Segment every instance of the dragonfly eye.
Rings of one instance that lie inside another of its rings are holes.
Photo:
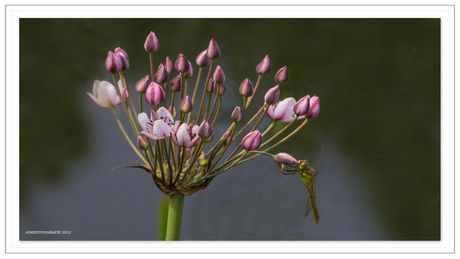
[[[301,160],[300,162],[300,166],[303,168],[307,168],[309,164],[308,160]]]

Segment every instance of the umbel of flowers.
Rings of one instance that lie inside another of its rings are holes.
[[[151,174],[155,183],[164,194],[171,197],[169,208],[167,239],[179,239],[183,198],[207,187],[213,178],[233,167],[255,158],[261,154],[273,155],[275,162],[282,164],[286,161],[290,164],[299,162],[286,153],[281,153],[276,156],[268,152],[297,132],[312,118],[318,116],[320,109],[319,97],[306,95],[297,101],[292,97],[279,101],[282,86],[288,79],[288,70],[285,65],[274,76],[275,84],[262,95],[257,95],[262,77],[270,72],[272,65],[268,55],[255,67],[257,77],[255,85],[250,81],[251,74],[241,82],[240,86],[226,86],[224,69],[217,64],[221,51],[216,41],[211,39],[207,48],[199,53],[196,58],[197,74],[192,63],[183,54],[179,54],[174,63],[169,57],[160,58],[161,62],[155,71],[154,61],[159,59],[153,55],[158,51],[160,44],[156,34],[152,32],[147,36],[144,46],[150,61],[150,73],[138,81],[134,88],[138,92],[139,107],[135,107],[125,71],[131,66],[128,55],[121,47],[109,52],[104,66],[112,74],[113,84],[105,81],[94,81],[93,92],[87,94],[98,106],[111,108],[121,131],[126,139],[143,163],[139,165],[130,166],[144,169]],[[214,136],[214,127],[220,113],[227,87],[231,91],[239,91],[242,97],[241,103],[237,105],[227,123],[229,128],[220,136]],[[114,107],[121,104],[129,122],[133,135],[128,135]],[[245,112],[253,98],[264,98],[264,103],[256,113],[248,116]],[[269,138],[265,137],[276,122],[284,123],[285,127]],[[265,130],[259,127],[262,120],[267,117],[273,121]],[[285,132],[298,121],[302,121],[293,131]],[[230,145],[236,141],[240,144],[230,150]],[[194,85],[188,84],[195,75]],[[149,105],[145,106],[144,99]]]

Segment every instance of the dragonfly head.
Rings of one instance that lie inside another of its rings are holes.
[[[308,160],[301,160],[298,162],[300,162],[298,166],[300,170],[304,170],[304,169],[308,168],[309,164]]]

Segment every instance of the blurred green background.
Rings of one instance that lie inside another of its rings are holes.
[[[91,92],[94,79],[112,81],[104,66],[107,52],[121,46],[130,56],[131,66],[127,73],[128,82],[132,88],[138,80],[149,73],[148,56],[143,47],[146,36],[154,30],[160,42],[160,49],[154,56],[156,66],[168,56],[174,61],[181,52],[194,64],[197,55],[206,48],[212,37],[219,45],[223,55],[215,62],[225,71],[227,91],[215,135],[219,137],[228,126],[233,108],[243,102],[238,91],[239,84],[247,77],[255,83],[257,76],[255,66],[268,54],[272,62],[272,71],[263,77],[258,93],[245,115],[249,119],[263,103],[263,93],[275,84],[273,77],[277,70],[286,65],[289,71],[289,80],[281,89],[281,99],[292,96],[298,100],[306,94],[319,96],[321,100],[321,113],[290,140],[276,148],[274,152],[288,152],[299,159],[307,159],[316,166],[323,142],[327,141],[317,182],[317,203],[321,221],[316,225],[312,216],[304,218],[303,212],[308,193],[299,176],[282,176],[272,158],[262,157],[232,169],[214,179],[208,188],[186,197],[182,229],[182,240],[440,240],[440,19],[20,19],[20,240],[158,240],[158,216],[162,201],[166,198],[157,188],[148,174],[141,170],[122,168],[111,171],[115,166],[139,164],[139,160],[121,134],[110,109],[97,107],[84,93]],[[52,230],[71,231],[71,235],[25,235],[28,230]],[[265,128],[270,122],[267,118],[260,126]],[[195,64],[195,76],[190,80],[194,83],[198,69]]]

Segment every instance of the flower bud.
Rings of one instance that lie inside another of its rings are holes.
[[[271,68],[271,62],[268,55],[266,55],[264,59],[256,66],[256,72],[259,74],[266,74],[270,72]]]
[[[214,39],[211,39],[210,43],[207,49],[207,56],[212,60],[218,58],[220,55],[221,54],[220,49],[218,45]]]
[[[207,50],[204,50],[198,55],[196,59],[196,63],[201,67],[205,67],[209,65],[210,64],[210,60],[208,56],[207,55]]]
[[[223,144],[226,145],[227,145],[230,138],[230,131],[226,131],[222,136],[221,139]]]
[[[120,59],[122,63],[122,67],[121,70],[125,70],[129,68],[130,64],[128,55],[127,54],[124,50],[119,47],[117,47],[114,52]]]
[[[119,72],[122,68],[122,62],[119,57],[115,55],[112,51],[109,51],[108,54],[105,64],[106,69],[111,73],[114,74]]]
[[[175,68],[178,72],[183,73],[187,72],[189,69],[189,62],[186,57],[182,54],[179,54],[179,55],[175,62]]]
[[[289,154],[287,153],[280,153],[275,156],[275,161],[280,164],[299,164],[299,161],[297,160]]]
[[[309,101],[310,108],[306,115],[304,115],[308,118],[313,118],[317,117],[320,111],[320,104],[319,97],[315,96],[314,96],[310,98],[310,103]]]
[[[285,83],[288,79],[288,71],[286,66],[285,66],[279,70],[276,74],[274,78],[276,82],[280,84]]]
[[[310,96],[308,95],[306,95],[297,102],[293,107],[294,113],[298,116],[302,116],[307,114],[309,110],[310,106],[309,104],[310,100]]]
[[[268,90],[266,94],[265,95],[264,99],[266,103],[271,105],[276,103],[279,101],[280,95],[280,91],[278,86],[275,86]]]
[[[192,103],[188,95],[187,95],[180,101],[179,106],[179,110],[185,113],[188,113],[192,111]]]
[[[206,142],[210,142],[212,140],[213,136],[213,130],[211,126],[208,122],[207,120],[204,120],[199,127],[197,131],[197,135],[204,141]]]
[[[145,99],[146,97],[147,102],[152,105],[158,105],[162,103],[164,101],[165,97],[165,93],[163,88],[158,84],[154,82],[152,82],[147,89]]]
[[[213,92],[219,96],[220,96],[224,95],[226,91],[226,87],[222,84],[215,84],[214,83]]]
[[[225,76],[223,71],[220,66],[217,66],[215,70],[213,75],[213,79],[216,84],[222,84],[225,80]]]
[[[150,145],[149,146],[149,141],[147,140],[142,136],[138,136],[137,144],[140,149],[142,150],[146,150],[148,149]]]
[[[188,60],[189,66],[188,72],[187,70],[184,74],[184,78],[187,79],[191,78],[193,75],[193,70],[194,72],[192,64],[191,65],[190,60],[189,62]]]
[[[249,97],[253,95],[254,89],[254,87],[251,81],[247,78],[240,84],[240,86],[239,91],[241,95],[245,97]]]
[[[138,81],[135,86],[136,91],[140,93],[145,93],[150,83],[149,76],[147,75]]]
[[[214,91],[214,83],[213,79],[209,79],[208,82],[207,86],[206,84],[206,89],[205,89],[207,93],[213,93]]]
[[[209,159],[207,159],[205,153],[203,152],[201,152],[200,156],[198,158],[198,162],[200,166],[205,167],[209,164]]]
[[[144,48],[147,52],[152,53],[158,51],[159,47],[159,41],[154,32],[150,32],[150,34],[148,35],[144,44]]]
[[[172,73],[174,69],[174,65],[172,61],[170,59],[168,55],[163,63],[163,64],[165,68],[169,75],[170,74]]]
[[[259,148],[262,139],[261,138],[261,134],[259,130],[255,130],[247,134],[242,140],[241,144],[244,149],[248,151],[252,151],[258,148]]]
[[[182,76],[178,75],[172,79],[169,84],[169,89],[170,87],[171,91],[176,92],[180,91],[181,87],[181,77]]]
[[[244,114],[242,110],[239,106],[236,106],[231,116],[231,119],[235,122],[239,122],[243,120],[244,116]]]
[[[162,84],[166,82],[167,82],[169,76],[168,73],[163,64],[160,64],[157,70],[154,75],[153,80],[155,82],[161,85]]]

